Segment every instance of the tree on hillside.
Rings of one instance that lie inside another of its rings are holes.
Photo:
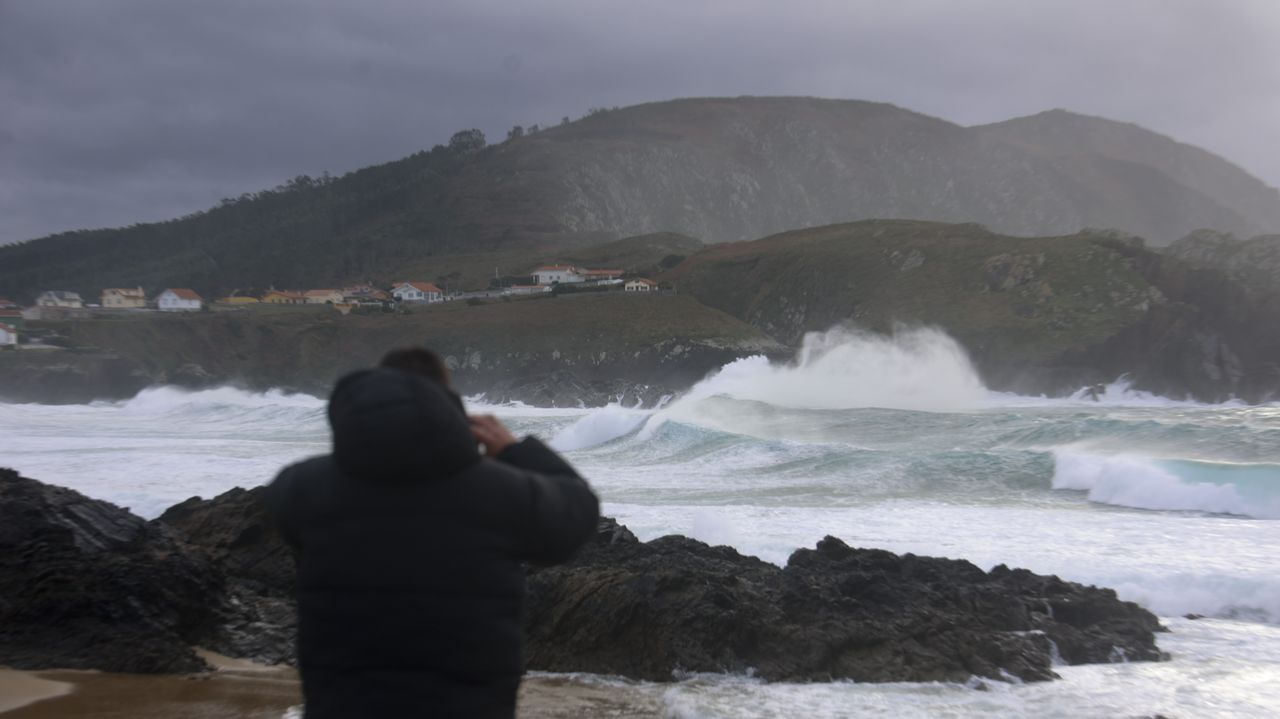
[[[508,131],[507,138],[509,140],[517,139],[523,137],[525,134],[525,129],[520,125],[515,125]]]
[[[438,276],[436,279],[438,285],[444,289],[446,296],[459,289],[457,285],[462,275],[460,271],[454,271]]]
[[[487,141],[482,131],[474,128],[457,132],[451,138],[448,145],[449,149],[458,153],[469,153],[478,151],[483,149],[487,146]]]

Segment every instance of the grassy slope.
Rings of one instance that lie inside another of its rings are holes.
[[[617,240],[597,245],[577,247],[571,246],[534,248],[515,248],[507,250],[460,254],[450,254],[404,263],[381,279],[388,281],[399,279],[421,279],[443,283],[442,277],[457,272],[458,276],[450,279],[450,289],[479,290],[487,287],[496,270],[500,276],[526,275],[538,266],[550,263],[565,263],[591,268],[621,269],[629,273],[642,273],[650,270],[669,255],[689,256],[700,250],[704,246],[696,239],[673,233],[656,233]]]
[[[1110,336],[1138,320],[1157,293],[1105,239],[1086,235],[1054,238],[1012,238],[994,234],[979,226],[900,221],[870,221],[785,233],[753,242],[711,246],[663,277],[704,302],[754,324],[784,342],[793,342],[803,333],[847,322],[884,331],[897,322],[944,327],[980,357],[1032,363],[1047,361],[1067,350],[1088,346]],[[1009,266],[1024,268],[1022,273],[1000,271]]]
[[[1197,191],[1222,206],[1240,212],[1253,224],[1266,231],[1280,231],[1280,193],[1227,160],[1201,148],[1182,143],[1134,124],[1087,116],[1060,110],[1053,110],[975,128],[975,130],[1024,147],[1062,158],[1091,156],[1148,168],[1166,175],[1166,179]]]

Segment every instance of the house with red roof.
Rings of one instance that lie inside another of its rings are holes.
[[[443,301],[444,293],[438,286],[428,282],[403,281],[395,283],[391,291],[392,295],[401,302],[422,303],[431,303]]]
[[[195,291],[185,288],[169,288],[160,293],[157,297],[157,308],[162,311],[198,311],[202,309],[203,299]]]
[[[22,329],[24,325],[24,320],[23,311],[19,309],[0,309],[0,323],[4,323],[18,329]]]

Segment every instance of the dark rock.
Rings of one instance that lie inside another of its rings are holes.
[[[59,350],[55,351],[0,352],[0,400],[11,402],[38,402],[52,404],[79,404],[101,399],[118,400],[132,397],[153,382],[135,363],[112,354]]]
[[[793,554],[784,568],[684,537],[670,536],[643,543],[614,519],[604,518],[591,542],[566,566],[529,568],[526,612],[527,664],[531,670],[600,672],[664,682],[685,671],[752,673],[769,680],[964,681],[974,676],[998,679],[1044,680],[1054,678],[1054,662],[1076,663],[1164,659],[1153,640],[1160,627],[1153,615],[1107,591],[1000,566],[987,573],[967,562],[852,548],[832,536]],[[204,666],[187,648],[194,643],[231,656],[273,663],[294,661],[296,617],[292,594],[296,573],[290,550],[264,521],[260,489],[236,489],[209,500],[189,499],[148,524],[117,507],[8,473],[0,478],[0,663],[26,667],[66,666],[124,671],[193,671]]]
[[[1053,662],[1075,663],[1164,659],[1153,639],[1160,627],[1155,617],[1134,604],[1119,601],[1110,590],[1088,587],[1001,566],[988,573],[967,562],[852,548],[832,537],[794,553],[785,568],[682,537],[666,537],[647,543],[601,541],[600,537],[569,565],[539,570],[529,575],[527,662],[532,670],[609,672],[661,682],[681,671],[750,672],[769,680],[963,681],[972,676],[1042,680],[1054,678]]]
[[[22,477],[12,470],[0,469],[0,664],[25,669],[68,668],[140,673],[198,672],[208,667],[189,646],[219,622],[217,607],[223,590],[222,575],[198,552],[186,546],[170,530],[147,523],[126,510],[69,490]]]
[[[177,529],[190,541],[204,549],[212,560],[229,576],[256,592],[266,596],[292,597],[294,592],[295,562],[293,553],[266,520],[261,504],[264,487],[250,489],[234,488],[210,500],[194,497],[170,507],[152,523]]]
[[[223,654],[267,664],[296,663],[296,608],[294,598],[296,575],[294,554],[267,521],[261,505],[264,487],[249,489],[235,488],[209,500],[193,497],[167,510],[151,524],[170,528],[201,549],[226,580],[226,599],[219,623],[200,637],[202,645]]]

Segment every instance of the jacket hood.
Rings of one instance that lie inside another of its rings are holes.
[[[469,423],[459,404],[445,388],[430,380],[397,369],[380,368],[354,372],[339,380],[330,398],[328,416],[332,431],[334,461],[343,472],[354,476],[384,479],[417,479],[449,476],[479,461],[478,445],[471,432]]]

